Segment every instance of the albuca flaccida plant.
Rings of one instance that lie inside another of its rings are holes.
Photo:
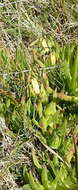
[[[22,177],[25,184],[23,188],[26,190],[36,190],[41,188],[43,190],[52,190],[50,189],[58,190],[67,189],[74,190],[78,189],[78,179],[77,156],[77,146],[78,128],[77,119],[78,91],[78,48],[76,44],[68,44],[63,47],[55,42],[51,39],[44,38],[34,41],[30,46],[28,50],[23,47],[17,49],[16,54],[13,58],[7,50],[0,50],[0,113],[1,117],[4,117],[8,128],[16,137],[18,133],[24,144],[24,140],[29,140],[33,144],[35,149],[39,148],[39,151],[37,151],[38,159],[33,149],[32,152],[32,160],[34,164],[34,174],[33,171],[33,167],[29,168],[24,166]],[[27,137],[28,129],[30,134]],[[30,57],[27,56],[27,50],[29,54]],[[74,135],[75,140],[76,141],[72,140]],[[38,161],[40,157],[40,162]]]
[[[77,95],[78,85],[78,47],[77,45],[73,46],[75,45],[70,45],[68,44],[64,49],[64,55],[63,53],[64,59],[64,74],[66,79],[66,83],[67,87],[65,88],[68,88],[69,93],[72,93],[73,95]]]

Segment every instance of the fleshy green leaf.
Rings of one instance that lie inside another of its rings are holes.
[[[37,169],[42,169],[42,168],[38,161],[37,157],[35,153],[35,150],[33,148],[32,152],[32,156],[34,164],[35,165]]]
[[[56,103],[54,102],[50,102],[46,107],[44,111],[44,113],[46,117],[50,115],[54,115],[56,112]]]
[[[23,190],[32,190],[32,189],[28,183],[27,185],[25,185],[23,186]]]

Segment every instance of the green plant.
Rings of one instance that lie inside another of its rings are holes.
[[[23,173],[24,179],[26,179],[27,181],[27,177],[28,175],[28,179],[27,183],[29,182],[29,185],[24,185],[24,189],[26,189],[28,186],[30,189],[34,189],[36,190],[41,188],[42,189],[47,190],[56,189],[54,190],[62,189],[66,189],[66,190],[70,189],[70,190],[72,189],[77,190],[78,186],[78,185],[75,181],[75,175],[74,178],[72,178],[71,171],[69,168],[68,170],[64,164],[59,165],[61,166],[60,167],[59,169],[58,162],[58,158],[55,156],[52,162],[51,160],[48,161],[48,165],[50,169],[50,170],[45,166],[46,167],[42,167],[41,172],[38,173],[41,175],[41,184],[39,183],[37,178],[33,176],[31,172],[29,173],[28,173],[26,168],[24,168],[24,172]],[[38,165],[39,165],[39,164],[37,159],[35,155],[35,158],[33,154],[32,153],[33,157],[33,160],[36,167],[40,172]],[[51,172],[52,169],[52,174]]]
[[[0,116],[5,119],[6,127],[6,131],[1,125],[1,142],[4,143],[6,138],[8,143],[8,138],[10,138],[10,142],[8,150],[9,159],[5,168],[7,157],[5,149],[5,155],[2,156],[2,163],[4,163],[4,166],[1,170],[0,176],[1,175],[3,179],[4,177],[9,171],[20,184],[20,180],[25,184],[23,189],[36,189],[49,190],[53,189],[57,190],[64,189],[78,189],[77,178],[78,173],[77,168],[77,145],[75,151],[73,147],[73,133],[76,138],[78,136],[77,113],[77,105],[78,100],[77,89],[78,84],[77,81],[77,47],[74,43],[63,47],[51,39],[44,38],[33,42],[30,46],[32,50],[32,64],[28,63],[26,54],[23,46],[17,49],[16,53],[16,57],[12,58],[9,52],[5,49],[0,51],[0,59],[1,63],[0,67],[1,71],[0,80],[1,84],[0,95]],[[25,164],[23,158],[28,160],[26,160],[27,165],[24,167]],[[63,89],[61,86],[62,80],[64,84]],[[74,79],[73,68],[76,75]],[[37,158],[35,153],[37,150]],[[26,69],[29,72],[25,72]],[[73,86],[71,85],[73,80]],[[31,153],[31,148],[32,149],[32,156]],[[76,162],[76,167],[75,167],[75,162]],[[23,166],[24,168],[22,173]]]

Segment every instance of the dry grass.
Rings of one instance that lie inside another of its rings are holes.
[[[30,1],[26,0],[21,0],[20,3],[18,2],[14,4],[10,4],[9,2],[13,2],[8,0],[4,4],[0,4],[0,42],[1,40],[0,46],[4,45],[5,44],[9,48],[14,51],[17,46],[21,43],[24,42],[24,43],[27,47],[29,43],[35,39],[42,38],[40,37],[47,36],[51,36],[56,39],[60,42],[64,42],[65,43],[72,40],[78,41],[78,15],[77,17],[78,6],[77,1],[67,1],[63,1],[59,0],[59,1],[54,0],[53,2],[50,0],[46,1],[46,0],[39,1],[31,0]]]

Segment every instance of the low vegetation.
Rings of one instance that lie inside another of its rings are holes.
[[[78,190],[78,184],[78,142],[78,55],[77,32],[78,19],[77,12],[77,3],[73,1],[38,1],[32,1],[28,2],[22,1],[15,4],[14,1],[7,1],[7,7],[5,2],[0,4],[0,26],[1,30],[0,31],[1,36],[0,40],[0,160],[1,158],[0,167],[0,190],[7,190],[9,189],[14,190]],[[17,11],[17,10],[19,10],[19,15]]]

